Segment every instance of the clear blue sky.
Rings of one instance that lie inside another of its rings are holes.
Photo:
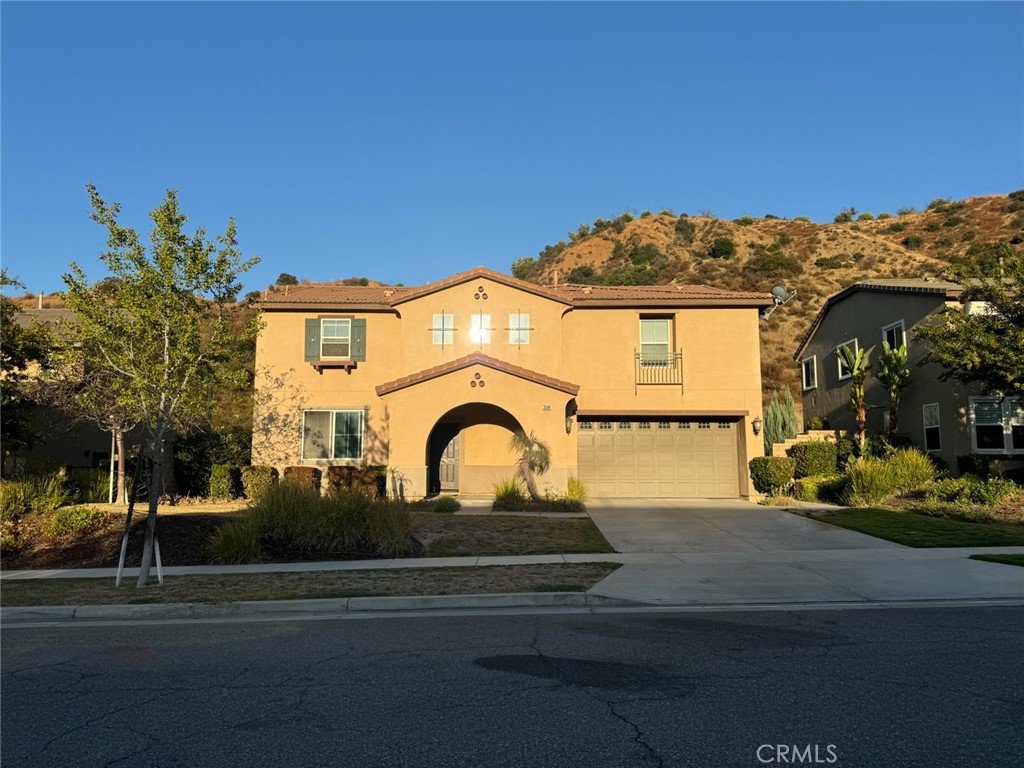
[[[717,216],[804,215],[823,222],[847,205],[876,212],[948,198],[1007,192],[1024,186],[1024,7],[1021,3],[569,4],[143,3],[2,3],[2,262],[33,291],[61,289],[60,275],[74,259],[96,280],[106,274],[97,258],[105,233],[88,219],[87,181],[123,207],[123,222],[148,231],[147,215],[168,188],[177,188],[190,224],[216,234],[235,216],[243,250],[264,260],[246,279],[246,289],[263,288],[284,271],[317,281],[357,275],[406,284],[426,282],[480,264],[507,272],[513,259],[534,255],[583,222],[632,210],[713,211]]]

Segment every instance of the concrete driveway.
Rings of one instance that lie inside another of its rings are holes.
[[[589,514],[616,551],[626,553],[709,553],[895,548],[900,545],[798,516],[784,511],[739,500],[625,499],[594,499],[587,504]]]

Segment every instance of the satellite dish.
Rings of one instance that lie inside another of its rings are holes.
[[[777,285],[772,287],[770,292],[774,299],[776,304],[784,304],[789,298],[787,289],[781,285]]]

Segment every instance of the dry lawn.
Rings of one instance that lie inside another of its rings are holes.
[[[589,518],[542,518],[507,516],[473,516],[424,513],[417,517],[417,537],[424,544],[430,557],[486,555],[524,555],[582,553],[610,553],[615,551]]]

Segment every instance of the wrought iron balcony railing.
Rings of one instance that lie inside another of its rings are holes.
[[[638,387],[644,385],[674,385],[682,387],[682,355],[681,350],[667,355],[651,356],[644,356],[639,352],[635,352],[635,382]]]

